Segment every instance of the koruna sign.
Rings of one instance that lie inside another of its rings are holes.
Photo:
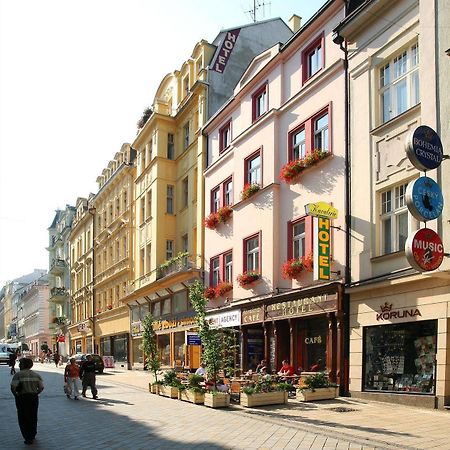
[[[398,319],[406,318],[411,317],[422,316],[419,309],[417,308],[392,309],[392,304],[385,302],[385,304],[380,306],[381,312],[376,314],[376,320],[379,321]]]
[[[423,228],[408,236],[405,246],[405,252],[407,260],[412,267],[419,271],[429,271],[436,270],[442,263],[444,255],[444,248],[441,239],[437,233],[430,229],[426,228]]]
[[[235,46],[238,37],[240,32],[240,28],[229,31],[226,32],[225,37],[218,54],[212,66],[212,70],[217,71],[215,72],[223,73],[230,57],[231,53]]]
[[[442,212],[444,202],[442,192],[438,184],[432,179],[428,177],[421,177],[410,182],[406,190],[406,201],[408,209],[417,220],[422,221],[434,220],[440,216]]]
[[[441,164],[443,157],[443,148],[441,140],[438,134],[430,127],[423,125],[413,130],[407,139],[405,144],[407,156],[412,164],[421,171],[433,170]]]

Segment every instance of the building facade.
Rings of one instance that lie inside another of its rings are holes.
[[[136,167],[134,163],[136,154],[129,144],[123,144],[121,149],[109,163],[97,179],[99,190],[90,200],[91,207],[86,210],[94,213],[94,221],[92,225],[92,233],[94,241],[93,261],[90,265],[94,274],[94,281],[93,290],[95,310],[92,318],[95,342],[94,352],[103,356],[113,356],[119,366],[128,367],[130,358],[129,353],[129,339],[130,333],[128,308],[122,302],[130,283],[133,279],[133,246],[135,219],[134,184]],[[85,288],[89,286],[88,275],[80,285]],[[88,303],[84,303],[86,307],[85,314],[89,313]],[[73,255],[76,259],[76,250]],[[84,228],[88,234],[88,228]]]
[[[70,335],[70,354],[81,353],[94,353],[94,342],[93,325],[95,308],[93,290],[94,256],[93,246],[94,230],[94,217],[95,213],[88,199],[84,198],[78,198],[76,202],[76,211],[69,238],[70,244],[70,257],[71,279],[70,289],[71,303],[71,321],[68,328]]]
[[[345,204],[345,130],[342,118],[345,112],[344,89],[344,65],[340,51],[332,42],[332,30],[345,15],[342,2],[328,2],[284,45],[277,44],[255,57],[235,88],[233,97],[204,127],[208,138],[208,165],[205,171],[205,250],[207,294],[212,316],[239,310],[241,315],[239,330],[241,337],[240,365],[242,370],[255,369],[261,358],[267,361],[271,372],[279,371],[283,359],[288,359],[297,371],[307,371],[316,364],[343,387],[346,383],[344,372],[343,283],[345,260]],[[306,213],[305,206],[324,202],[329,210],[337,210],[332,221],[325,218],[314,218]],[[319,258],[319,251],[324,249],[326,254]]]
[[[450,246],[448,224],[449,212],[448,205],[439,216],[430,220],[411,214],[410,184],[425,174],[412,163],[405,151],[413,133],[422,125],[427,125],[441,135],[443,146],[448,148],[449,103],[444,92],[449,80],[449,65],[443,45],[450,43],[437,23],[449,23],[448,2],[435,2],[402,0],[395,2],[383,1],[349,2],[349,15],[336,30],[348,52],[349,75],[351,179],[351,267],[352,279],[347,291],[350,297],[350,391],[352,395],[378,400],[432,407],[448,405],[450,401],[449,288],[450,262],[446,256],[437,270],[423,272],[412,268],[407,255],[408,243],[419,229],[433,230],[441,237],[445,250]],[[437,169],[426,171],[427,186],[444,186],[449,174],[448,162],[444,161]],[[425,187],[421,196],[432,211],[430,191]],[[444,204],[449,200],[444,190]]]
[[[66,205],[65,210],[57,210],[51,225],[48,229],[49,235],[49,245],[47,249],[49,253],[49,286],[50,290],[49,303],[49,311],[50,327],[52,335],[52,341],[49,347],[54,351],[58,351],[60,355],[66,357],[70,355],[69,338],[67,327],[70,320],[70,251],[69,236],[74,216],[76,212],[74,206]]]
[[[127,301],[131,309],[131,322],[133,350],[133,367],[140,368],[143,364],[141,329],[141,321],[150,310],[154,317],[159,349],[163,366],[180,366],[196,368],[200,361],[200,345],[187,345],[187,333],[195,328],[194,313],[188,299],[188,286],[194,280],[202,277],[204,247],[203,224],[204,204],[203,173],[206,151],[206,142],[201,130],[208,117],[216,111],[218,107],[230,97],[233,88],[253,56],[278,41],[286,41],[293,33],[281,19],[275,19],[220,32],[212,44],[202,40],[194,48],[192,55],[180,68],[163,79],[156,93],[151,116],[142,128],[133,144],[138,153],[136,187],[136,224],[135,269],[136,279]]]

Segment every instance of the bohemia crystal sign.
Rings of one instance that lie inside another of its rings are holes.
[[[418,127],[411,133],[406,142],[406,152],[409,159],[414,166],[421,171],[425,171],[435,169],[441,164],[443,157],[443,149],[441,140],[438,134],[430,127],[423,125]]]
[[[430,229],[426,228],[422,228],[415,233],[409,236],[405,245],[405,253],[408,261],[412,267],[419,271],[431,271],[437,269],[442,263],[444,255],[444,249],[441,239],[437,233]]]

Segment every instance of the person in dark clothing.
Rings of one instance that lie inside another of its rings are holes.
[[[11,352],[9,355],[9,361],[8,363],[11,369],[10,368],[10,373],[13,374],[15,374],[16,373],[15,366],[18,354],[17,352]]]
[[[22,358],[19,363],[20,371],[13,376],[11,383],[11,390],[15,398],[18,417],[19,427],[27,445],[32,444],[35,438],[37,431],[38,412],[39,400],[38,396],[44,388],[43,382],[41,376],[32,370],[33,362],[30,358]]]
[[[82,396],[86,398],[86,391],[88,386],[90,387],[93,398],[96,399],[98,398],[97,395],[98,392],[96,386],[95,367],[95,363],[93,359],[92,355],[87,355],[87,360],[82,363],[80,370],[80,377],[82,381]]]
[[[54,362],[56,366],[57,368],[60,360],[60,356],[58,352],[56,351],[53,356]]]

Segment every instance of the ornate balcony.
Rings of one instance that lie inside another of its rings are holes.
[[[66,262],[62,259],[58,259],[56,258],[51,261],[50,270],[50,274],[54,275],[58,275],[63,274],[66,267]]]
[[[157,268],[156,279],[158,280],[167,276],[194,268],[195,266],[193,262],[189,260],[189,255],[185,254],[181,254]]]
[[[55,287],[50,290],[50,296],[49,300],[50,302],[59,303],[64,303],[68,297],[69,293],[67,289],[63,287]]]

